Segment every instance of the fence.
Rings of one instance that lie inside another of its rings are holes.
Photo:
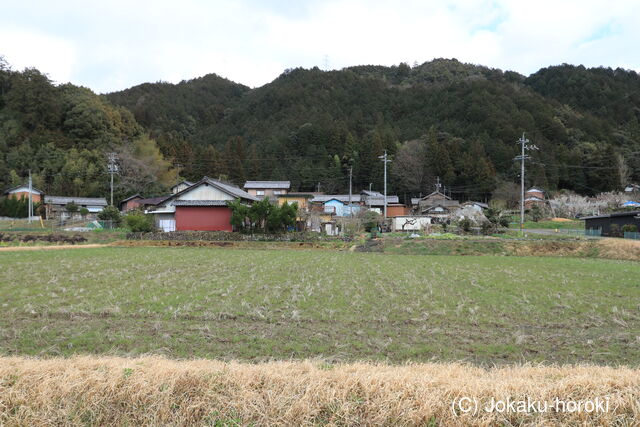
[[[631,239],[640,240],[640,233],[638,232],[624,232],[624,238],[627,239]]]

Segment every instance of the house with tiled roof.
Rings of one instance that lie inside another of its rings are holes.
[[[243,188],[248,193],[258,198],[267,197],[273,198],[282,195],[287,194],[289,191],[291,186],[290,181],[246,181]]]
[[[149,208],[147,212],[154,215],[156,226],[163,231],[190,230],[188,231],[232,231],[231,218],[231,209],[227,206],[227,202],[239,199],[243,202],[249,204],[258,200],[258,198],[231,184],[222,181],[204,177],[203,179],[180,191],[165,198],[154,206]]]

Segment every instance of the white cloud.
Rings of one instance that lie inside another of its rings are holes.
[[[72,79],[73,69],[77,66],[75,46],[61,38],[22,28],[12,28],[4,25],[0,29],[0,52],[10,64],[12,68],[19,69],[34,67],[47,74],[53,80],[59,83],[65,83]]]
[[[286,68],[322,66],[326,54],[332,69],[361,64],[396,64],[400,62],[423,62],[436,57],[455,57],[460,60],[513,70],[528,74],[542,67],[566,62],[640,69],[640,58],[636,53],[635,43],[639,38],[640,2],[625,0],[607,3],[596,0],[536,1],[504,0],[432,1],[406,0],[402,2],[363,0],[288,2],[186,0],[179,2],[165,0],[133,2],[118,0],[90,4],[76,0],[63,2],[23,2],[4,7],[0,22],[0,52],[17,68],[34,65],[60,83],[69,80],[101,92],[121,89],[141,82],[162,80],[175,82],[212,72],[251,86],[258,86],[270,81]]]

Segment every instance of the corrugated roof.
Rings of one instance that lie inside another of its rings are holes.
[[[578,219],[582,220],[591,219],[610,218],[612,217],[631,216],[640,216],[640,211],[630,211],[626,212],[617,212],[609,214],[602,215],[588,216],[581,217]]]
[[[367,196],[383,196],[383,194],[377,191],[363,190],[362,189],[361,193]]]
[[[349,203],[349,194],[345,195],[317,195],[310,201],[316,203],[324,203],[331,200],[336,200],[340,201],[344,203]],[[353,194],[351,197],[351,201],[352,203],[361,201],[361,195],[357,194]]]
[[[258,201],[259,199],[257,197],[253,196],[236,186],[206,177],[191,186],[177,193],[171,195],[165,198],[162,202],[165,202],[178,197],[198,187],[203,184],[210,185],[230,195],[241,199],[253,201]]]
[[[172,196],[166,195],[168,196],[162,196],[158,197],[141,199],[139,203],[143,205],[150,205],[154,206],[159,204]]]
[[[65,205],[72,202],[77,205],[96,206],[107,206],[107,202],[105,198],[95,198],[77,197],[55,196],[45,196],[45,204],[50,204]]]
[[[246,181],[244,185],[244,189],[290,189],[290,181]]]
[[[290,192],[285,194],[275,195],[279,198],[295,197],[312,198],[316,196],[314,193],[308,192],[310,193],[300,192]]]
[[[363,201],[366,205],[384,205],[384,195],[380,196],[370,197],[366,197]],[[400,201],[399,200],[398,196],[392,195],[387,195],[387,204],[393,203],[397,203]]]
[[[184,180],[180,182],[171,187],[172,188],[174,188],[180,185],[184,185],[191,186],[193,185],[193,182],[188,181]]]
[[[131,196],[130,196],[122,200],[120,203],[121,204],[126,202],[137,197],[142,198],[140,194],[136,194]]]
[[[23,187],[25,192],[28,192],[28,185],[20,185],[9,189],[4,192],[4,194],[8,194],[12,192],[17,192],[16,190],[22,189]],[[39,190],[32,186],[32,194],[43,194],[43,192]]]
[[[172,204],[177,207],[187,207],[191,206],[193,207],[216,206],[227,206],[228,201],[224,200],[177,200]]]

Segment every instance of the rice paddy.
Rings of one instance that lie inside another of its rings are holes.
[[[203,358],[252,362],[312,358],[330,363],[364,361],[399,363],[445,361],[467,362],[484,366],[526,362],[610,364],[636,366],[640,360],[640,263],[588,258],[477,256],[432,256],[293,250],[236,250],[209,248],[112,247],[30,252],[0,252],[0,355],[68,356],[80,354],[131,356],[154,354],[177,358]]]

